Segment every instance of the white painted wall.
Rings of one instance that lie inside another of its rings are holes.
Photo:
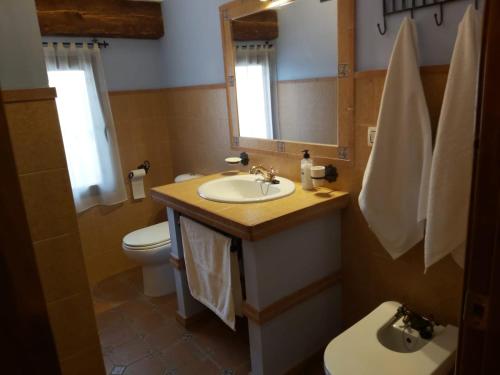
[[[128,90],[196,85],[225,82],[218,8],[225,0],[164,0],[163,7],[165,26],[165,37],[159,40],[135,40],[109,39],[111,46],[102,52],[109,90]],[[47,81],[41,53],[39,32],[33,0],[0,0],[0,81],[5,88],[21,88],[47,86]],[[380,36],[376,28],[376,23],[382,21],[381,0],[357,0],[356,41],[357,71],[386,68],[402,15],[388,18],[388,34]],[[470,0],[460,0],[445,6],[445,24],[439,28],[435,25],[433,15],[437,8],[416,12],[416,19],[423,65],[449,63],[458,25]],[[282,77],[297,77],[291,68],[282,71]],[[319,2],[319,0],[297,0],[296,6],[305,1]],[[308,59],[310,63],[316,52],[311,52]],[[319,6],[328,6],[336,1],[332,1]],[[332,43],[337,39],[332,35]],[[291,5],[288,10],[294,11]]]
[[[109,91],[152,89],[161,88],[165,87],[164,76],[164,71],[162,51],[163,38],[158,40],[146,40],[124,39],[105,38],[100,40],[106,40],[110,45],[106,48],[102,48],[101,53],[105,74],[105,76]],[[91,38],[81,37],[42,37],[43,41],[50,42],[86,42],[91,40]]]
[[[357,71],[362,71],[376,69],[386,69],[388,64],[393,45],[402,19],[409,14],[394,15],[387,18],[388,32],[383,36],[379,34],[376,23],[383,23],[381,0],[357,0],[356,5],[357,12],[356,19],[356,37],[357,41],[356,48]],[[438,7],[433,7],[421,10],[415,13],[421,58],[421,65],[447,64],[450,62],[458,27],[468,5],[473,4],[472,0],[462,0],[447,4],[444,8],[444,23],[441,27],[436,26],[433,15],[439,11]],[[484,4],[484,0],[480,0],[480,4]]]
[[[166,37],[162,46],[164,73],[164,81],[167,87],[172,87],[219,83],[225,82],[219,14],[219,6],[227,2],[227,0],[166,0],[163,4],[163,11],[166,28]]]
[[[166,0],[163,6],[166,22],[166,38],[163,47],[165,84],[169,87],[224,82],[224,74],[218,8],[225,0]],[[388,33],[383,36],[379,35],[375,24],[382,21],[382,0],[356,0],[356,47],[357,71],[387,68],[390,55],[402,16],[397,15],[388,18]],[[422,65],[443,64],[449,63],[456,35],[458,25],[463,16],[467,6],[471,4],[472,0],[461,0],[448,4],[445,8],[445,23],[440,27],[435,26],[433,14],[439,9],[433,8],[419,11],[415,15],[418,31]],[[480,0],[481,5],[485,1]]]
[[[291,80],[337,76],[338,52],[337,35],[337,1],[333,0],[322,3],[318,0],[297,0],[292,4],[278,9],[279,35],[277,42],[277,67],[279,80]]]
[[[0,84],[3,90],[9,90],[47,87],[48,83],[41,43],[41,39],[34,0],[0,0]]]

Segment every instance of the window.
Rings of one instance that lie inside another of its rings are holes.
[[[88,189],[92,186],[98,186],[102,181],[102,174],[94,127],[93,128],[92,116],[87,87],[85,80],[85,72],[81,70],[69,70],[65,71],[48,71],[49,85],[56,88],[58,96],[56,100],[63,139],[71,182],[73,189],[82,190]]]
[[[276,70],[273,46],[263,42],[249,42],[251,43],[239,42],[236,47],[236,65],[235,70],[240,137],[246,137],[268,139],[272,139],[279,136],[277,128],[279,122],[276,120],[277,112],[272,110],[276,102]]]
[[[50,44],[44,48],[50,87],[55,87],[57,91],[57,107],[72,190],[77,213],[97,205],[112,205],[125,201],[127,197],[117,144],[112,115],[101,62],[99,48],[85,45],[81,48],[72,43],[69,47],[62,44]]]

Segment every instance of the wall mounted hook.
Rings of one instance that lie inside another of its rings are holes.
[[[387,27],[385,17],[384,18],[383,27],[383,31],[380,24],[381,23],[377,23],[377,27],[379,32],[381,35],[385,35],[387,31]]]
[[[478,0],[474,0],[474,5],[476,10],[480,9],[479,8],[479,1]]]
[[[387,11],[386,7],[386,3],[385,0],[382,0],[383,8],[383,31],[380,24],[381,23],[377,23],[377,27],[379,32],[381,35],[385,35],[387,31],[386,16]]]
[[[439,17],[437,13],[434,14],[434,18],[437,26],[441,26],[442,25],[444,20],[443,9],[443,3],[440,3],[439,6],[440,10],[439,15]]]

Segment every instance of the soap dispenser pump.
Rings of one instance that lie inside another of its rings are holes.
[[[305,190],[313,190],[314,187],[313,184],[311,176],[312,161],[310,157],[309,150],[305,150],[301,152],[305,153],[304,154],[303,158],[301,161],[301,180],[302,188]]]

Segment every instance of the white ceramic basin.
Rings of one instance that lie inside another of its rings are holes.
[[[252,175],[237,175],[222,178],[210,181],[203,184],[198,188],[198,194],[202,197],[209,200],[228,203],[247,203],[268,201],[285,197],[292,194],[295,190],[295,184],[291,181],[285,178],[275,177],[281,183],[277,184],[264,183],[258,180],[260,176]]]
[[[394,317],[401,304],[396,302],[385,302],[350,328],[332,340],[325,351],[324,360],[326,374],[337,375],[351,374],[360,375],[449,375],[453,368],[458,339],[458,328],[450,325],[445,327],[439,326],[434,327],[434,337],[430,340],[421,339],[416,332],[402,330],[400,320],[394,323]]]

